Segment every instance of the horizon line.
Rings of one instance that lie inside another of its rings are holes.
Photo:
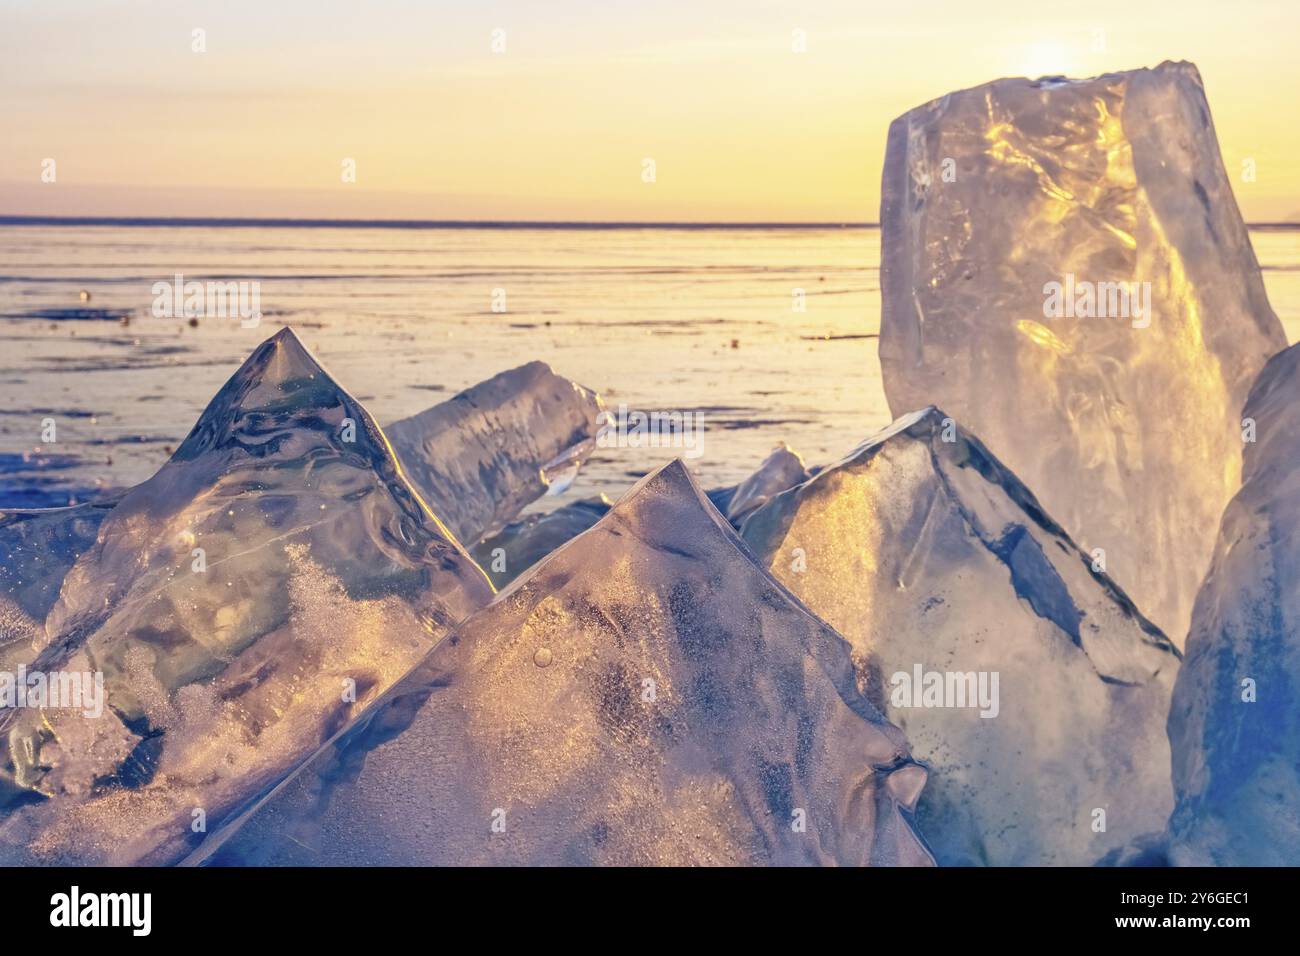
[[[220,217],[216,216],[178,217],[148,216],[53,216],[0,214],[0,226],[70,226],[268,228],[364,228],[387,229],[542,229],[563,230],[672,229],[840,229],[881,228],[878,221],[848,222],[838,221],[709,221],[576,220],[410,219],[266,217]],[[1254,229],[1300,229],[1300,221],[1245,221],[1245,226]]]
[[[761,229],[784,228],[807,229],[856,228],[879,228],[878,222],[808,221],[789,222],[775,221],[668,221],[540,220],[404,219],[264,217],[56,216],[21,215],[0,215],[0,226],[85,226],[106,225],[132,227],[170,227],[206,226],[222,228],[250,227],[316,228],[456,229],[461,228],[506,229]]]

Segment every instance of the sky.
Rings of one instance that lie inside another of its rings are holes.
[[[1200,67],[1227,167],[1247,221],[1300,221],[1299,3],[1130,0],[1054,5],[1037,0],[878,0],[775,2],[768,0],[475,0],[211,0],[201,3],[178,0],[0,0],[0,214],[533,220],[875,222],[886,133],[891,119],[939,95],[1005,76],[1090,75],[1187,58]],[[1254,182],[1235,174],[1248,158],[1254,162]]]

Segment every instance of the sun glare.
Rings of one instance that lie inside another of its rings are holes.
[[[1069,55],[1064,43],[1053,41],[1037,41],[1024,47],[1014,73],[1034,80],[1044,76],[1054,76],[1061,75],[1074,77],[1079,75],[1075,63]]]

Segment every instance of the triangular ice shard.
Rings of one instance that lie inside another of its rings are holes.
[[[915,753],[932,770],[917,819],[940,864],[1088,865],[1143,834],[1161,831],[1171,805],[1168,745],[1161,731],[1179,661],[1176,650],[1047,515],[1027,489],[975,439],[939,410],[927,409],[904,417],[805,484],[773,498],[746,521],[741,534],[780,581],[850,641],[863,691],[907,734]]]
[[[757,566],[723,517],[709,504],[679,461],[644,478],[599,523],[552,554],[437,648],[363,731],[323,755],[248,821],[218,855],[217,862],[445,864],[515,864],[928,864],[930,856],[912,828],[909,812],[925,780],[925,771],[910,759],[905,739],[857,691],[845,642]]]
[[[407,483],[380,429],[361,405],[334,382],[287,328],[261,345],[218,393],[174,456],[155,476],[128,492],[101,523],[96,541],[67,572],[58,601],[47,615],[45,647],[30,667],[49,674],[103,674],[103,706],[25,708],[1,713],[13,780],[46,799],[23,806],[0,825],[0,858],[52,862],[168,862],[188,852],[229,814],[265,793],[410,669],[449,629],[491,598],[487,579]]]
[[[536,362],[500,374],[387,429],[394,446],[393,429],[400,435],[406,476],[419,475],[424,500],[467,547],[479,539],[483,527],[513,518],[528,502],[564,487],[590,452],[600,401],[593,393],[550,372],[543,363]],[[75,507],[0,510],[0,664],[29,660],[43,644],[45,617],[57,600],[63,578],[77,556],[95,542],[98,526],[122,494],[109,500]],[[531,515],[502,530],[497,537],[509,539],[507,571],[489,547],[484,552],[493,564],[483,566],[495,582],[504,584],[568,538],[590,526],[607,508],[593,510],[590,503],[577,502],[546,515]],[[306,354],[298,350],[295,357],[281,353],[275,361],[292,364]],[[272,375],[287,373],[288,365]]]
[[[895,416],[934,403],[971,429],[1018,475],[1084,550],[1104,549],[1110,573],[1145,613],[1181,647],[1196,592],[1210,559],[1218,517],[1239,484],[1239,408],[1263,362],[1287,344],[1282,328],[1269,306],[1257,262],[1223,167],[1200,76],[1190,63],[1165,63],[1154,69],[1110,74],[1083,81],[1007,79],[943,96],[896,119],[890,128],[882,187],[882,316],[880,350],[884,387]]]

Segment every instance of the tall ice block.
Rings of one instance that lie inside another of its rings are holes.
[[[1116,579],[1148,617],[1182,646],[1195,594],[1208,565],[1219,515],[1240,484],[1242,401],[1265,361],[1287,344],[1280,324],[1268,304],[1258,265],[1223,166],[1200,75],[1191,63],[1169,64],[1081,81],[1005,79],[945,96],[897,118],[890,127],[882,189],[882,321],[880,350],[886,394],[895,416],[935,403],[975,432],[1034,492],[1050,514]]]

